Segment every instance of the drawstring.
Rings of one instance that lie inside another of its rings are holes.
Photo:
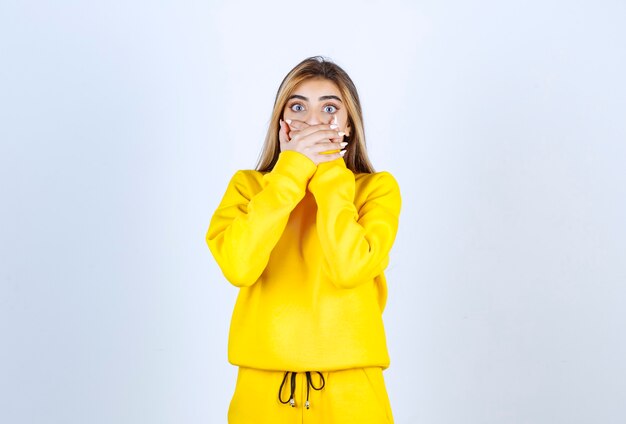
[[[287,404],[288,403],[293,407],[295,407],[294,392],[295,394],[295,383],[296,373],[294,372],[292,373],[291,382],[291,391],[289,400],[285,401],[282,400],[281,396],[282,390],[288,376],[289,372],[287,371],[284,375],[281,385],[280,385],[278,397],[280,402],[283,404]]]
[[[312,383],[311,374],[310,372],[306,372],[307,382],[307,397],[306,399],[305,406],[308,410],[310,405],[309,402],[309,388],[311,387],[315,390],[321,390],[325,385],[325,381],[323,376],[321,372],[316,372],[319,374],[321,383],[320,387],[317,387]]]
[[[294,396],[295,392],[296,380],[296,372],[291,372],[291,385],[290,398],[284,402],[281,397],[283,388],[287,380],[288,376],[290,372],[286,371],[279,389],[278,397],[279,401],[283,404],[289,403],[292,407],[296,407]],[[317,387],[313,384],[310,371],[306,371],[307,385],[307,393],[305,405],[306,409],[310,409],[309,394],[311,386],[315,390],[320,390],[324,388],[325,384],[325,380],[321,372],[316,371],[317,374],[319,374],[321,383],[319,387]]]

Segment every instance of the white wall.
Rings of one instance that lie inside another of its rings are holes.
[[[329,3],[277,2],[177,2],[3,2],[0,6],[0,238],[0,423],[223,423],[237,373],[226,359],[227,330],[237,290],[226,283],[205,244],[205,230],[233,171],[255,166],[277,87],[284,74],[307,55],[324,54],[349,71],[361,93],[371,158],[378,169],[391,171],[400,182],[404,201],[400,230],[387,273],[390,291],[385,319],[393,364],[385,374],[397,423],[484,424],[626,423],[626,310],[626,84],[626,5],[623,1],[427,2],[377,1]]]

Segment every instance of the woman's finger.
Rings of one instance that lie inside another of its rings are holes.
[[[335,138],[340,137],[344,135],[344,133],[337,130],[337,124],[321,124],[317,125],[311,125],[299,131],[290,138],[296,136],[301,139],[307,136],[316,132],[325,131],[332,131],[333,133],[332,137]]]
[[[309,126],[310,125],[305,122],[297,120],[291,120],[289,119],[285,121],[291,130],[301,130]]]
[[[287,125],[282,119],[278,121],[280,126],[279,133],[279,142],[281,143],[285,143],[289,142],[290,138],[287,131]]]
[[[316,143],[330,141],[330,139],[336,138],[344,134],[335,130],[322,129],[306,134],[308,128],[294,135],[291,139],[300,143],[307,145],[311,145]]]
[[[287,129],[289,139],[292,139],[294,135],[301,131],[309,126],[308,124],[302,121],[294,120],[287,120],[285,121],[288,126],[288,131]]]
[[[334,152],[338,152],[343,149],[349,143],[345,142],[338,143],[330,142],[321,142],[306,148],[310,151],[315,153]]]

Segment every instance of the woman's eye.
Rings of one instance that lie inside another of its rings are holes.
[[[301,104],[296,104],[298,103],[291,105],[291,110],[295,112],[299,112],[305,109],[304,108]]]
[[[327,113],[331,113],[332,114],[336,112],[337,110],[338,109],[334,106],[332,105],[328,105],[324,107],[324,111]]]

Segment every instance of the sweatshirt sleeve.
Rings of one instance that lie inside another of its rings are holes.
[[[308,181],[316,170],[316,164],[301,153],[293,151],[282,151],[273,169],[259,178],[257,171],[238,171],[231,179],[224,195],[211,220],[206,236],[207,245],[227,280],[237,287],[250,286],[256,282],[266,267],[271,252],[280,238],[288,221],[290,213],[304,196]]]
[[[324,270],[334,284],[341,288],[352,288],[381,274],[388,264],[389,254],[397,233],[401,203],[399,187],[394,177],[388,171],[372,174],[365,188],[367,192],[364,204],[357,210],[355,203],[355,175],[346,166],[342,157],[336,160],[319,164],[309,184],[309,189],[314,195],[318,206],[317,219],[317,230],[325,259]]]

